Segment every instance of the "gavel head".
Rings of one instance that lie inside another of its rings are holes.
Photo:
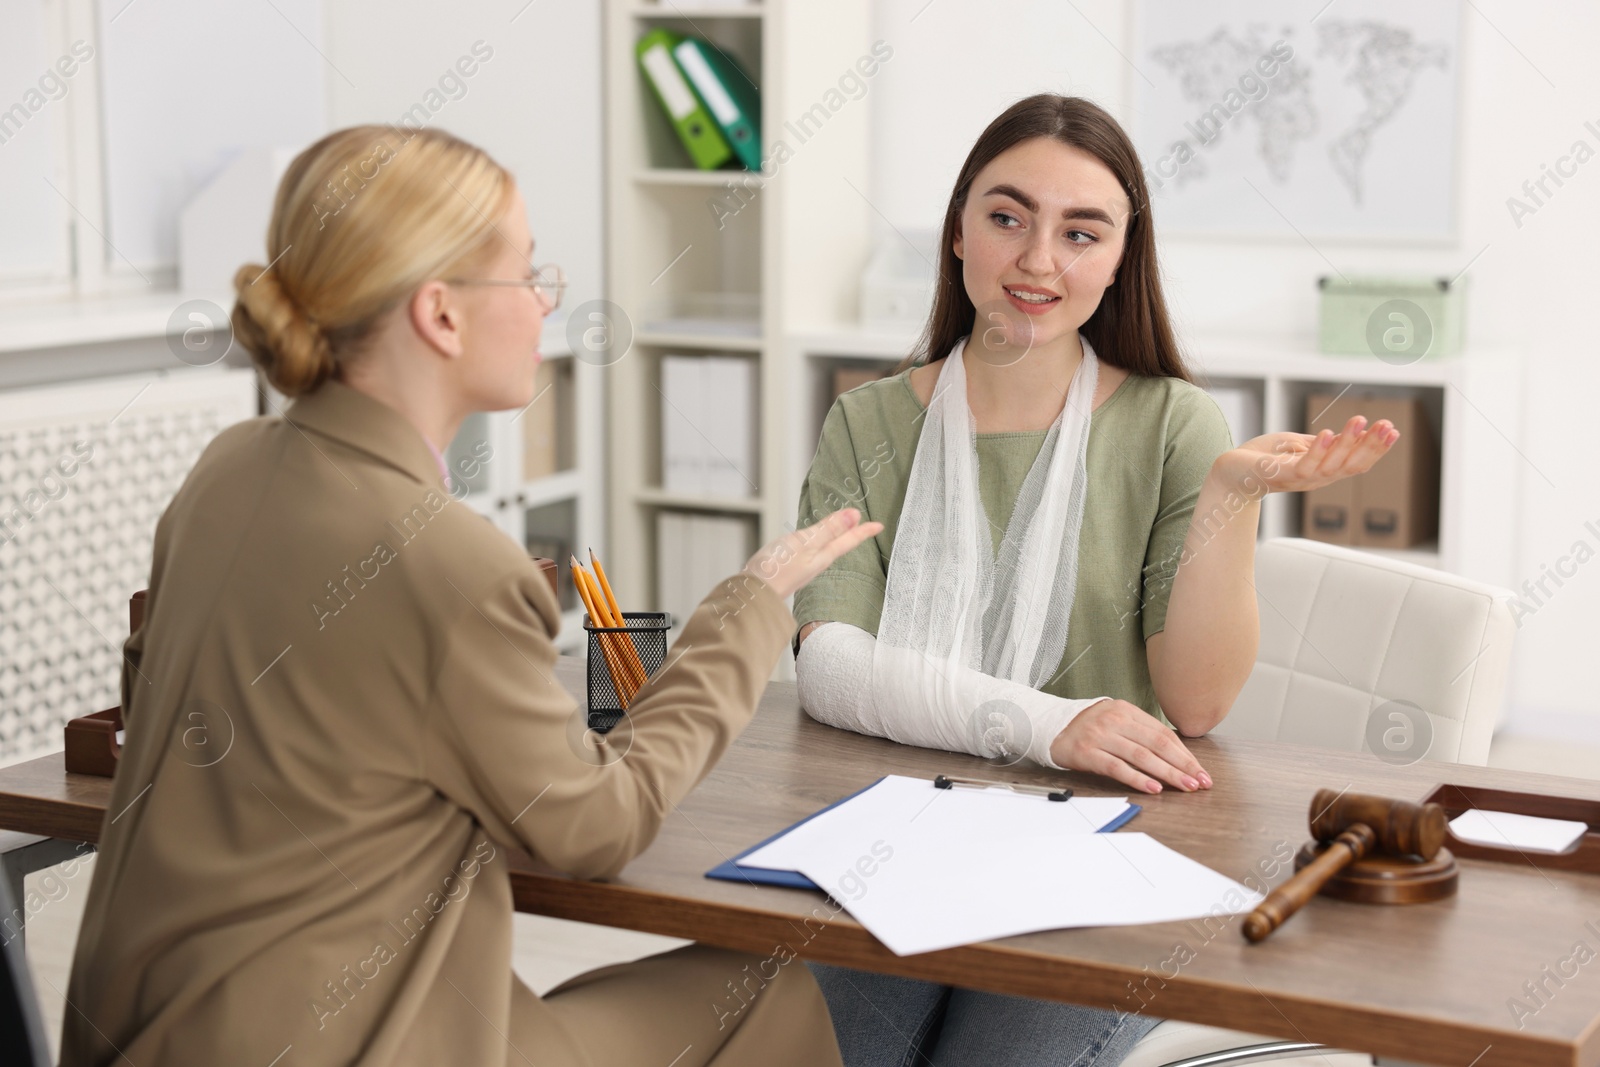
[[[1323,789],[1316,793],[1310,806],[1310,831],[1317,841],[1329,842],[1356,823],[1364,824],[1372,830],[1376,839],[1376,850],[1389,855],[1414,855],[1430,860],[1437,855],[1447,837],[1447,816],[1442,806],[1436,803],[1424,804],[1376,796]]]

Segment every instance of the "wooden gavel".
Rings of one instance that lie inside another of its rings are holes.
[[[1259,906],[1245,918],[1241,932],[1248,941],[1261,942],[1305,904],[1340,872],[1372,854],[1400,857],[1415,857],[1420,861],[1434,861],[1447,838],[1448,824],[1445,810],[1438,803],[1422,804],[1370,795],[1345,793],[1324,789],[1315,794],[1310,809],[1310,829],[1314,838],[1327,846],[1286,881],[1271,891]],[[1450,888],[1454,886],[1452,865]],[[1429,895],[1413,899],[1434,899]]]

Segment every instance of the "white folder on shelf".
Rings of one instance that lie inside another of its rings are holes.
[[[660,609],[672,613],[674,634],[717,583],[741,570],[755,549],[753,520],[741,515],[720,515],[663,509],[657,515],[657,598]]]
[[[703,424],[706,447],[704,493],[710,497],[747,498],[757,495],[755,424],[753,417],[755,401],[755,364],[751,359],[737,356],[707,356],[703,368],[703,394],[708,415]]]
[[[661,361],[662,483],[666,491],[700,497],[738,499],[757,496],[756,395],[756,366],[750,358],[738,356],[665,355]]]
[[[703,397],[701,356],[665,355],[661,360],[662,486],[669,492],[696,495],[703,493],[706,448],[698,429],[707,421],[702,406]]]

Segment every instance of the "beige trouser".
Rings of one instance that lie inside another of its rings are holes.
[[[519,980],[514,981],[507,1067],[633,1067],[841,1067],[840,1054],[826,1004],[813,977],[800,959],[777,960],[696,944],[634,962],[598,969],[567,981],[540,999]]]

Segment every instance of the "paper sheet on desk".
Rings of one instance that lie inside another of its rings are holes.
[[[1261,901],[1260,895],[1140,833],[971,837],[939,843],[927,837],[884,837],[867,860],[809,859],[799,868],[808,878],[829,890],[864,927],[898,955],[909,955],[1046,929],[1167,922],[1248,911]]]
[[[1125,797],[1075,797],[1065,802],[1052,802],[1043,797],[1000,789],[936,789],[930,780],[891,775],[854,797],[796,827],[777,840],[738,859],[739,866],[804,872],[804,864],[847,864],[870,853],[875,842],[925,837],[957,842],[980,836],[993,840],[1038,839],[1063,835],[1093,834],[1125,812],[1130,805]]]
[[[1486,846],[1546,853],[1560,853],[1569,849],[1589,829],[1586,822],[1536,817],[1513,813],[1476,809],[1470,809],[1449,823],[1450,832],[1462,840]]]

